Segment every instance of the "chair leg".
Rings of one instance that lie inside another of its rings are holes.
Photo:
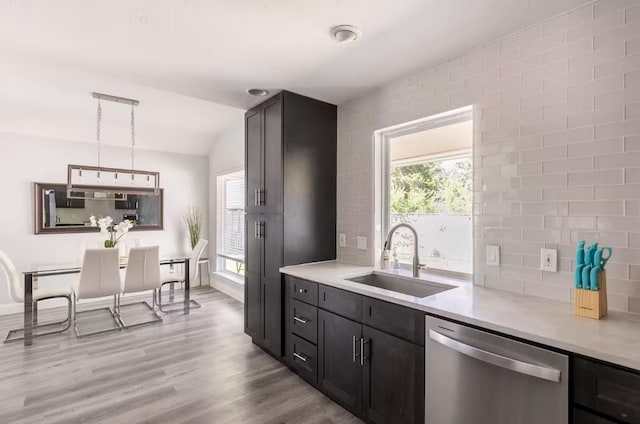
[[[161,299],[162,285],[158,290],[158,303],[157,303],[159,311],[163,313],[168,313],[179,312],[184,311],[184,303],[181,301],[173,301],[171,294],[171,287],[173,287],[174,283],[165,283],[170,285],[170,295],[169,302],[163,305]],[[190,307],[193,309],[201,308],[201,306],[196,300],[190,299]],[[179,308],[169,309],[170,310],[164,309],[168,306],[176,306],[179,305]]]
[[[34,332],[33,336],[43,336],[63,333],[69,329],[73,320],[73,307],[74,301],[72,298],[73,294],[69,296],[56,296],[55,298],[64,297],[68,302],[66,319],[59,321],[37,325],[37,321],[34,313],[34,327],[33,325]],[[9,331],[4,341],[6,343],[25,339],[22,336],[11,338],[14,333],[24,332],[24,329],[17,329]],[[63,325],[65,324],[64,328],[57,330],[47,331],[40,333],[34,330],[50,327]],[[44,298],[34,302],[34,311],[37,311],[37,302],[41,300],[47,300],[53,298]]]

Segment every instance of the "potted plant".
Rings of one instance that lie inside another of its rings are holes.
[[[188,228],[190,239],[191,248],[193,249],[199,241],[201,237],[201,232],[203,224],[203,216],[202,212],[200,208],[196,206],[192,206],[186,210],[183,215],[183,218]]]
[[[130,220],[124,220],[117,224],[113,224],[113,219],[109,216],[97,219],[95,216],[90,216],[90,222],[92,227],[99,227],[101,236],[108,238],[104,242],[104,248],[115,248],[120,240],[134,225]]]

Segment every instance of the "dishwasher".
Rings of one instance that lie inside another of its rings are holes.
[[[426,316],[425,381],[425,424],[565,424],[569,422],[569,374],[569,358],[565,355],[437,318]]]

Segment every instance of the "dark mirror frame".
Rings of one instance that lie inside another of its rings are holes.
[[[95,227],[60,227],[50,228],[44,227],[43,216],[42,212],[43,208],[43,197],[42,192],[45,187],[67,185],[59,183],[43,183],[35,182],[33,185],[34,204],[33,202],[34,212],[34,229],[35,234],[58,234],[81,233],[95,233],[99,232],[99,228]],[[160,189],[159,200],[159,225],[153,225],[135,226],[129,231],[163,231],[164,216],[163,212],[164,206],[164,194],[163,189]],[[103,187],[95,186],[97,192]]]

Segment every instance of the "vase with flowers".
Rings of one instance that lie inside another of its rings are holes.
[[[117,224],[114,224],[113,219],[109,216],[103,217],[98,219],[94,216],[90,216],[90,222],[92,227],[99,227],[101,236],[106,237],[104,241],[104,248],[115,248],[120,240],[133,226],[133,222],[126,219]]]

